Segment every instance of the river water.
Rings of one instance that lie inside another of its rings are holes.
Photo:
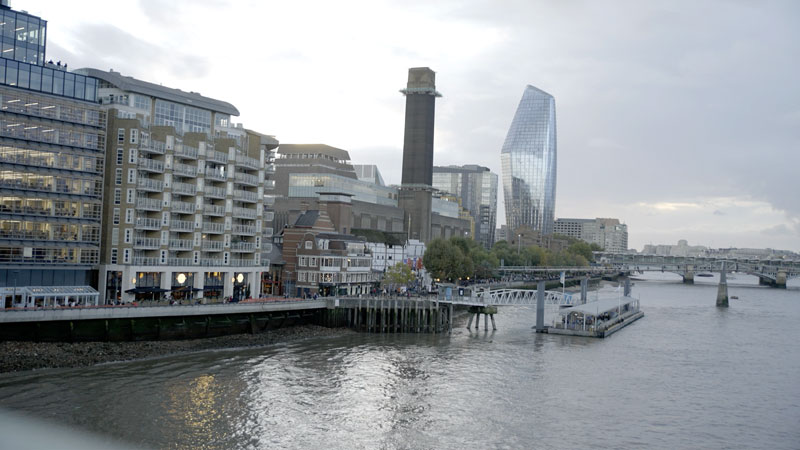
[[[699,280],[693,287],[654,273],[661,281],[636,281],[633,292],[640,299],[646,317],[604,340],[533,333],[535,307],[501,307],[495,331],[455,329],[451,335],[349,335],[314,339],[256,349],[234,349],[75,369],[48,370],[0,375],[0,406],[151,448],[327,448],[331,449],[380,448],[743,448],[798,449],[800,443],[800,285],[794,280],[786,291],[755,286],[755,278],[740,275],[729,281],[730,309],[715,308],[716,287],[711,280]]]

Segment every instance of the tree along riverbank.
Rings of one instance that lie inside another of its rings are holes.
[[[355,332],[345,328],[329,328],[313,325],[302,325],[293,327],[281,328],[257,334],[240,334],[201,339],[162,341],[94,342],[77,342],[73,343],[51,342],[24,342],[8,341],[0,342],[0,373],[49,368],[84,367],[102,363],[131,360],[216,349],[263,346],[281,342],[289,342],[311,337],[340,335]]]

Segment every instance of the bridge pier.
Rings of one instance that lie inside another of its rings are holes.
[[[588,284],[589,280],[588,276],[584,276],[581,280],[580,286],[581,288],[581,293],[580,295],[581,303],[584,304],[587,302],[588,298]],[[537,323],[538,321],[538,316],[537,318]],[[537,309],[537,313],[538,315],[538,311]]]
[[[545,281],[539,281],[537,285],[537,298],[536,309],[537,313],[536,318],[536,333],[543,333],[547,331],[544,325],[545,294]]]
[[[722,269],[720,273],[720,280],[718,288],[716,303],[716,307],[728,307],[729,303],[727,285],[727,281],[725,264],[723,261],[722,265]]]
[[[775,287],[779,288],[786,289],[787,280],[788,276],[787,277],[787,272],[783,271],[778,271],[775,283]]]
[[[693,284],[694,282],[694,265],[687,265],[683,275],[683,283],[688,284]]]

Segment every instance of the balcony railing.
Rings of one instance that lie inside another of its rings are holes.
[[[197,168],[198,167],[180,163],[175,163],[173,171],[177,174],[183,176],[191,177],[195,177],[197,173]]]
[[[228,163],[228,154],[221,152],[213,151],[207,152],[206,160],[214,162],[224,164]]]
[[[239,207],[233,207],[233,217],[251,219],[255,219],[257,215],[257,211],[255,209],[251,209]]]
[[[186,195],[196,195],[196,185],[187,183],[179,182],[174,182],[172,188],[172,192],[174,193]]]
[[[258,194],[255,192],[246,191],[236,189],[238,190],[234,190],[234,200],[254,203],[258,202]]]
[[[165,154],[165,143],[161,142],[153,141],[149,144],[144,144],[139,147],[139,152],[144,152],[156,154]]]
[[[224,233],[224,224],[222,223],[205,222],[202,227],[203,232],[215,234],[220,234]]]
[[[220,205],[205,204],[203,209],[204,213],[211,216],[225,216],[225,207]]]
[[[242,165],[242,166],[256,170],[259,168],[259,160],[245,155],[237,155],[236,160],[237,165]]]
[[[213,180],[220,181],[226,181],[226,176],[224,171],[214,168],[206,168],[205,175],[206,173],[206,178]]]
[[[247,242],[235,242],[231,244],[231,250],[235,252],[253,252],[255,249],[255,243]]]
[[[135,229],[154,230],[159,230],[161,227],[161,221],[158,219],[149,218],[141,217],[136,217]]]
[[[190,221],[176,220],[170,220],[170,230],[182,232],[192,232],[194,229],[194,222]]]
[[[264,220],[269,222],[274,220],[274,211],[265,211],[264,216]]]
[[[266,190],[270,190],[275,188],[275,180],[265,180],[264,183],[264,189]]]
[[[158,249],[160,246],[160,238],[149,238],[136,236],[134,239],[134,247],[142,249]]]
[[[201,259],[200,260],[200,265],[203,266],[222,266],[224,262],[222,258],[203,258]]]
[[[251,236],[256,234],[256,227],[253,225],[233,225],[233,234],[238,235],[247,235]]]
[[[205,240],[202,244],[202,249],[205,251],[209,251],[213,252],[222,251],[224,247],[224,242],[220,241],[215,241]]]
[[[275,198],[277,198],[273,195],[265,195],[263,199],[265,207],[266,206],[273,206],[275,202]],[[266,180],[269,181],[271,180]]]
[[[196,208],[194,203],[185,202],[179,201],[173,201],[171,205],[171,210],[174,212],[192,214],[194,213]]]
[[[136,204],[138,209],[153,211],[161,211],[162,207],[162,201],[159,199],[154,199],[139,197]]]
[[[254,186],[258,186],[258,176],[239,172],[234,173],[234,178],[238,183]]]
[[[275,173],[275,169],[276,169],[274,162],[269,164],[264,165],[265,173]]]
[[[188,251],[193,249],[193,240],[189,239],[170,239],[169,244],[169,250],[177,250]]]
[[[164,162],[142,157],[138,157],[138,166],[140,170],[145,170],[158,173],[164,173]]]
[[[212,186],[205,186],[205,196],[211,198],[215,198],[224,199],[226,196],[226,189],[224,188]]]
[[[251,267],[256,265],[255,263],[255,259],[232,258],[230,261],[230,265],[232,266],[241,267]]]
[[[192,159],[197,159],[198,155],[198,149],[196,148],[185,145],[180,145],[175,147],[175,155],[180,157]]]
[[[171,257],[173,258],[168,258],[167,261],[170,266],[187,266],[194,265],[193,259],[191,258],[183,258]]]
[[[131,260],[133,261],[133,265],[144,265],[148,266],[159,265],[159,258],[155,257],[135,257]]]
[[[138,188],[142,190],[154,192],[161,192],[163,189],[163,182],[159,180],[150,179],[148,178],[140,177],[137,182]]]

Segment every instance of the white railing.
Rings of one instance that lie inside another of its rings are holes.
[[[225,188],[210,186],[205,186],[205,196],[212,198],[219,198],[224,199],[226,196],[226,192]]]
[[[185,164],[179,163],[174,163],[174,172],[180,175],[185,176],[192,177],[196,176],[197,172],[197,167]]]
[[[163,162],[143,157],[138,157],[138,164],[139,168],[160,173],[163,173],[164,169],[164,164]]]
[[[178,201],[173,201],[171,208],[172,212],[187,213],[191,214],[195,212],[195,204],[193,203]]]
[[[265,211],[264,216],[264,220],[267,221],[273,221],[274,219],[274,211]]]
[[[208,215],[221,216],[225,216],[225,207],[220,205],[205,204],[203,209],[204,213]]]
[[[146,152],[156,154],[165,154],[165,144],[162,142],[155,142],[155,141],[148,144],[142,144],[139,148],[139,152]]]
[[[175,147],[175,155],[185,158],[193,159],[197,159],[198,154],[198,150],[199,149],[184,145],[180,145]]]
[[[225,181],[227,178],[224,171],[214,168],[206,168],[205,174],[207,178],[218,181]]]
[[[233,207],[233,217],[245,218],[250,219],[255,219],[257,215],[257,211],[255,209],[251,209],[239,207]]]
[[[202,249],[205,251],[222,251],[224,247],[224,242],[222,241],[213,241],[205,240],[202,245]]]
[[[236,155],[236,163],[245,167],[257,170],[259,165],[259,160],[243,155]]]
[[[253,225],[233,225],[233,234],[240,235],[254,235],[256,231],[256,227]]]
[[[274,189],[275,187],[275,180],[265,180],[264,183],[264,188],[265,190]]]
[[[135,257],[131,260],[133,260],[133,265],[144,265],[148,266],[159,265],[159,258],[155,257]]]
[[[136,206],[140,209],[149,210],[160,211],[162,207],[162,201],[159,199],[153,199],[141,197],[137,199]]]
[[[266,173],[274,173],[276,169],[274,162],[269,164],[266,164],[264,167]]]
[[[265,195],[263,199],[264,205],[270,207],[268,206],[273,206],[275,202],[275,196],[273,195]]]
[[[137,182],[137,185],[139,189],[156,192],[161,192],[163,189],[163,182],[158,180],[151,179],[142,177],[140,177]]]
[[[160,247],[160,238],[151,238],[135,236],[134,241],[134,248],[156,249]]]
[[[158,219],[138,217],[136,219],[135,227],[138,229],[146,229],[155,230],[161,228],[161,221]]]
[[[169,244],[169,248],[172,250],[191,250],[193,247],[193,240],[189,239],[170,239]]]
[[[231,244],[231,250],[234,251],[238,251],[251,252],[255,250],[255,244],[250,242],[235,242]]]
[[[180,182],[174,182],[172,189],[173,193],[188,195],[196,195],[196,185]]]
[[[200,259],[200,265],[205,266],[222,266],[224,262],[224,260],[220,258],[204,258]]]
[[[194,222],[190,221],[176,220],[171,220],[170,225],[170,230],[190,232],[194,230]]]
[[[231,267],[232,266],[241,267],[246,267],[255,266],[255,260],[253,259],[248,259],[232,258],[230,262]]]
[[[211,151],[207,153],[206,160],[224,164],[228,162],[228,155],[225,153],[217,151]]]
[[[203,232],[211,233],[215,233],[219,234],[224,233],[224,224],[222,223],[205,222],[202,227]]]
[[[258,186],[258,176],[239,172],[234,173],[234,178],[237,182],[254,186]]]
[[[253,202],[258,202],[258,194],[255,192],[246,191],[236,189],[238,190],[234,190],[234,200]]]
[[[192,258],[176,258],[172,257],[174,258],[168,258],[168,264],[172,266],[187,266],[194,265]]]

